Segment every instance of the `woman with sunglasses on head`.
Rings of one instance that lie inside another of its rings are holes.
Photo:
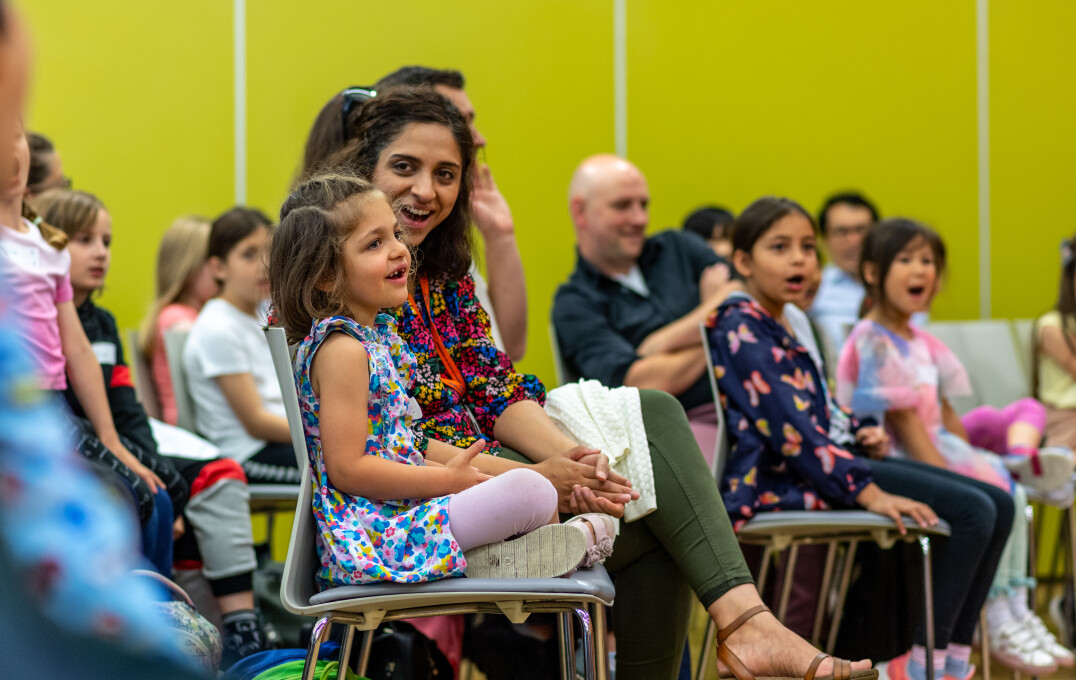
[[[465,119],[449,101],[430,89],[403,89],[382,94],[363,104],[356,117],[356,140],[335,160],[353,167],[398,205],[398,217],[414,245],[418,282],[407,304],[394,310],[399,332],[419,361],[412,394],[423,410],[417,424],[429,439],[428,458],[440,461],[457,450],[444,444],[467,447],[479,438],[488,439],[487,451],[498,455],[480,454],[472,464],[494,476],[525,464],[542,473],[556,487],[562,513],[606,512],[620,517],[628,500],[639,497],[626,479],[609,470],[605,457],[596,449],[581,446],[561,432],[541,407],[546,391],[536,377],[516,372],[509,357],[492,345],[487,314],[474,297],[474,282],[467,273],[471,262],[470,202],[473,144]],[[718,655],[741,680],[755,676],[798,676],[875,677],[868,663],[816,658],[817,650],[780,624],[763,606],[743,559],[715,485],[677,400],[663,392],[640,390],[640,401],[651,457],[658,509],[634,522],[624,523],[607,566],[616,575],[618,595],[613,615],[618,644],[617,667],[619,678],[674,678],[679,670],[694,592],[723,633]]]
[[[515,361],[521,360],[526,350],[527,314],[525,277],[511,210],[496,185],[488,165],[476,163],[472,167],[472,189],[469,218],[482,238],[488,284],[473,263],[470,270],[479,299],[489,312],[493,339]],[[322,108],[311,129],[304,152],[303,174],[308,175],[323,165],[355,137],[355,122],[360,105],[377,92],[405,86],[421,86],[435,89],[455,104],[467,120],[475,149],[484,148],[486,141],[474,124],[474,109],[464,91],[464,77],[459,71],[410,66],[399,69],[384,77],[373,87],[349,87],[334,97]]]

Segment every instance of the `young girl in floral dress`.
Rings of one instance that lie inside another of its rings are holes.
[[[314,488],[314,515],[318,524],[319,583],[326,586],[382,581],[415,582],[462,575],[485,577],[555,577],[596,562],[612,552],[613,521],[607,515],[582,515],[562,525],[555,522],[558,497],[552,485],[537,472],[518,469],[491,479],[470,464],[485,446],[480,440],[442,465],[424,459],[425,448],[446,445],[417,438],[410,427],[412,415],[407,391],[417,364],[383,310],[401,305],[407,300],[411,256],[401,239],[402,231],[385,195],[357,177],[333,173],[314,177],[302,183],[282,206],[280,228],[273,238],[270,265],[271,297],[290,342],[299,342],[295,363]]]

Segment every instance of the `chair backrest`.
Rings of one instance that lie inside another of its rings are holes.
[[[1013,319],[1011,324],[1015,342],[1019,353],[1020,363],[1025,375],[1025,379],[1030,383],[1030,379],[1032,368],[1033,348],[1035,341],[1033,337],[1035,319]]]
[[[315,592],[313,576],[318,568],[314,539],[316,529],[312,511],[312,499],[311,474],[305,473],[302,477],[282,579],[280,592],[282,604],[288,611],[297,614],[305,614],[310,605],[310,598]],[[299,470],[309,471],[305,436],[298,399],[291,352],[288,346],[284,329],[279,327],[265,327],[264,332],[269,346],[283,401]]]
[[[161,409],[154,381],[152,377],[150,364],[139,348],[139,332],[135,330],[130,330],[127,335],[127,355],[129,364],[133,367],[135,389],[139,400],[148,416],[161,421]]]
[[[576,382],[582,377],[575,369],[565,362],[562,355],[558,337],[554,326],[551,322],[548,326],[548,331],[551,349],[553,357],[555,376],[558,386]]]
[[[947,345],[961,361],[968,373],[974,395],[970,398],[959,398],[952,400],[953,407],[962,415],[976,406],[985,405],[1002,407],[1028,394],[1028,384],[1009,322],[1005,320],[979,320],[975,321],[932,323],[926,329]]]
[[[177,425],[191,432],[197,433],[194,405],[189,390],[183,357],[188,335],[188,330],[169,330],[164,333],[165,349],[177,412]]]
[[[264,331],[269,347],[283,400],[298,469],[305,470],[309,464],[305,435],[298,399],[294,369],[292,363],[293,354],[288,346],[285,331],[280,327],[264,327]]]
[[[729,446],[728,442],[725,415],[721,405],[720,394],[713,363],[706,324],[700,321],[699,328],[702,340],[702,345],[707,365],[707,372],[713,400],[715,407],[718,426],[713,459],[711,466],[711,470],[717,483],[720,484],[727,459]]]

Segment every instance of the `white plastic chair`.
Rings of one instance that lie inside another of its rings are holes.
[[[127,356],[130,364],[134,370],[134,384],[138,398],[148,416],[156,419],[161,420],[161,409],[157,392],[152,376],[150,364],[139,349],[139,334],[137,330],[130,330],[127,335],[128,346],[127,351]]]
[[[926,330],[937,337],[958,357],[968,373],[974,396],[953,399],[951,403],[956,411],[963,415],[975,407],[983,405],[1002,407],[1028,395],[1029,385],[1024,361],[1009,322],[1005,320],[978,320],[974,321],[938,322],[929,324]]]
[[[197,433],[194,406],[189,391],[186,373],[183,360],[183,355],[189,331],[183,330],[169,330],[164,333],[164,340],[168,366],[173,388],[173,393],[177,411],[177,425],[192,432]]]
[[[548,329],[551,351],[553,356],[555,377],[558,387],[578,381],[582,377],[564,361],[555,327],[551,322]]]
[[[614,587],[603,566],[579,570],[569,578],[539,579],[484,579],[456,578],[413,584],[382,583],[337,587],[318,592],[313,578],[320,565],[314,545],[316,529],[312,511],[311,473],[303,476],[281,587],[282,605],[294,614],[317,617],[308,652],[302,680],[312,680],[319,647],[326,640],[333,624],[346,625],[340,659],[348,660],[355,630],[366,631],[356,671],[364,675],[373,638],[371,633],[384,621],[458,613],[499,613],[520,624],[533,612],[557,612],[562,674],[565,679],[575,678],[571,615],[581,623],[587,678],[607,678],[604,607],[613,605]],[[282,328],[265,328],[286,411],[299,469],[310,471],[291,358]],[[338,678],[344,678],[346,663],[341,663]]]
[[[838,548],[842,544],[848,544],[831,613],[831,624],[824,650],[829,654],[833,651],[850,580],[856,549],[861,541],[870,540],[887,549],[899,539],[920,544],[924,577],[924,611],[927,648],[933,650],[934,640],[931,552],[931,536],[948,536],[950,532],[948,524],[941,520],[935,527],[921,528],[910,518],[905,519],[907,534],[901,537],[894,522],[889,518],[862,510],[831,510],[827,511],[783,511],[759,514],[745,523],[737,533],[740,544],[762,546],[763,557],[756,588],[763,593],[769,574],[771,558],[787,549],[789,553],[778,604],[777,618],[783,622],[786,616],[799,545],[828,545],[828,550],[811,637],[812,644],[819,646],[829,593],[832,583]],[[715,481],[720,486],[728,453],[727,431],[705,323],[699,323],[707,363],[708,377],[718,416],[718,444],[715,459]],[[700,680],[704,678],[716,630],[712,620],[708,620],[696,676]],[[927,678],[933,675],[932,654],[927,653]]]

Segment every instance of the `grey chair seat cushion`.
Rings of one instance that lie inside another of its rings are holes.
[[[311,595],[310,605],[318,605],[354,599],[358,600],[379,597],[412,595],[417,596],[451,596],[480,593],[479,600],[496,601],[501,593],[506,600],[517,600],[529,593],[540,594],[547,600],[549,595],[563,594],[565,600],[585,598],[599,601],[607,605],[612,604],[615,593],[613,583],[603,566],[597,565],[588,569],[580,569],[568,578],[536,579],[492,579],[452,578],[413,584],[385,583],[336,587]]]

